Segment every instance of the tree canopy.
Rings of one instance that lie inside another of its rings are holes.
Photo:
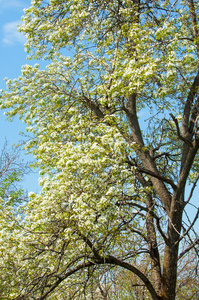
[[[199,5],[197,1],[190,0],[178,1],[124,0],[32,0],[32,5],[26,10],[20,30],[27,36],[26,49],[31,58],[45,59],[47,66],[42,70],[38,64],[23,66],[19,78],[7,81],[7,90],[1,94],[1,107],[8,109],[6,113],[10,119],[17,114],[27,124],[30,137],[26,144],[26,149],[34,154],[41,172],[40,182],[42,189],[40,194],[30,193],[30,201],[23,211],[24,217],[18,226],[13,225],[12,233],[14,248],[4,261],[4,267],[10,271],[4,283],[5,299],[84,299],[86,292],[92,300],[92,291],[102,293],[105,275],[110,281],[112,270],[130,272],[146,289],[148,297],[154,300],[176,300],[176,288],[178,263],[190,250],[198,257],[199,238],[194,226],[199,214],[199,208],[195,205],[195,215],[191,218],[187,213],[198,179],[198,158],[199,139],[198,126],[199,94],[199,27],[198,23]],[[191,184],[189,196],[185,197],[188,183]],[[149,262],[144,270],[142,266],[143,260]],[[112,292],[110,299],[117,299]]]

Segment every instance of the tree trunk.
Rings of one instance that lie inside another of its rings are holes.
[[[163,268],[162,287],[162,294],[161,296],[163,300],[175,300],[176,289],[177,275],[178,252],[179,248],[179,240],[182,223],[183,204],[184,200],[184,191],[180,194],[179,200],[174,197],[171,206],[171,212],[169,218],[168,228],[167,233],[168,242],[165,247],[164,258]]]
[[[151,265],[152,279],[156,293],[159,295],[161,294],[161,272],[160,259],[157,241],[156,230],[154,223],[154,219],[152,215],[150,214],[149,213],[146,219],[147,237],[150,255],[151,261]],[[146,198],[146,204],[149,211],[149,212],[154,210],[154,202],[151,194],[148,194]],[[153,185],[150,181],[146,181],[142,175],[138,173],[137,178],[144,188],[151,186]]]

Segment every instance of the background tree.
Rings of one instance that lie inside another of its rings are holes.
[[[30,171],[29,163],[24,162],[20,157],[20,150],[19,146],[14,146],[9,149],[6,141],[1,151],[0,160],[0,197],[3,201],[3,205],[18,205],[24,201],[24,190],[18,185],[26,173],[27,175]]]
[[[30,172],[29,164],[23,161],[20,157],[20,148],[15,146],[9,148],[6,141],[1,151],[0,158],[0,238],[1,242],[0,249],[0,294],[2,299],[7,299],[11,297],[13,292],[12,278],[17,270],[15,260],[17,260],[17,253],[16,248],[18,241],[19,236],[17,236],[15,240],[14,230],[19,228],[19,224],[20,220],[23,216],[19,210],[21,205],[28,201],[27,193],[21,188],[21,182],[24,176]],[[10,289],[7,289],[8,283],[11,284]]]
[[[193,230],[199,213],[199,208],[195,205],[195,214],[191,219],[187,212],[198,180],[198,152],[199,142],[198,127],[199,47],[198,22],[199,4],[193,0],[181,1],[116,0],[47,1],[34,0],[31,7],[25,11],[24,24],[21,29],[27,36],[26,48],[33,58],[43,58],[52,61],[43,71],[37,66],[23,66],[20,78],[7,82],[8,90],[2,94],[2,108],[10,108],[9,118],[16,114],[28,124],[28,129],[33,136],[26,145],[27,150],[34,154],[41,170],[41,195],[31,194],[29,204],[24,212],[27,216],[15,233],[18,255],[17,277],[13,279],[13,294],[20,299],[69,299],[86,295],[92,285],[99,286],[105,277],[98,275],[113,267],[130,271],[146,287],[148,296],[155,300],[175,300],[178,261],[193,248],[198,256],[198,234]],[[147,271],[142,269],[141,260],[150,261]],[[185,197],[188,182],[192,185],[189,196]]]

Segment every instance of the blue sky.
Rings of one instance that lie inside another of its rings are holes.
[[[18,77],[20,74],[21,66],[27,63],[26,58],[26,54],[24,50],[25,37],[17,31],[17,25],[20,24],[23,13],[23,8],[30,6],[30,1],[24,0],[0,0],[0,89],[5,89],[6,87],[4,78],[8,78],[12,79]],[[19,139],[18,133],[20,130],[24,130],[25,126],[21,122],[16,119],[11,123],[7,121],[1,110],[0,115],[0,126],[1,130],[0,139],[0,145],[5,142],[5,138],[12,144],[17,142]]]
[[[6,86],[4,78],[14,79],[20,75],[21,67],[23,65],[31,62],[26,60],[26,54],[24,50],[24,44],[26,40],[24,36],[17,31],[17,25],[20,24],[23,13],[23,9],[29,7],[31,2],[30,0],[0,0],[0,89],[5,89]],[[0,111],[0,150],[7,139],[9,146],[15,143],[22,139],[19,134],[20,131],[25,131],[25,125],[20,121],[16,117],[13,122],[8,122],[4,116],[2,111]],[[24,188],[30,191],[35,191],[39,190],[38,183],[38,174],[30,174],[24,179],[23,184]],[[23,156],[22,154],[23,159],[30,161],[33,159],[31,156]]]
[[[17,25],[20,24],[23,13],[23,8],[30,6],[30,1],[24,0],[0,0],[0,58],[1,62],[0,83],[1,87],[5,87],[5,84],[3,78],[8,77],[14,78],[18,76],[20,72],[21,65],[26,63],[26,54],[24,50],[25,37],[17,31]]]

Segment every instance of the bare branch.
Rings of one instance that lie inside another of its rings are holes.
[[[192,187],[188,198],[186,202],[185,203],[186,206],[187,202],[188,204],[191,199],[195,188],[198,180],[199,180],[199,174],[194,182],[194,183]]]
[[[192,143],[181,135],[179,126],[178,121],[174,116],[174,115],[170,113],[170,115],[174,122],[176,126],[178,138],[190,146],[193,147]]]
[[[196,240],[188,247],[182,252],[179,254],[178,259],[182,258],[186,253],[187,253],[198,244],[199,246],[199,238],[196,238],[198,239],[194,239]]]
[[[191,227],[192,229],[194,225],[198,218],[199,214],[199,207],[197,211],[197,212],[192,222],[188,228],[184,233],[179,239],[176,243],[176,244],[180,242],[188,233],[191,229]]]
[[[166,183],[167,183],[172,186],[173,189],[175,190],[177,187],[172,180],[160,175],[161,174],[157,174],[147,169],[142,168],[138,166],[136,166],[136,170],[139,172],[147,174],[151,176],[152,177],[154,177]],[[124,161],[130,164],[130,165],[135,166],[134,163],[133,163],[129,160]]]

